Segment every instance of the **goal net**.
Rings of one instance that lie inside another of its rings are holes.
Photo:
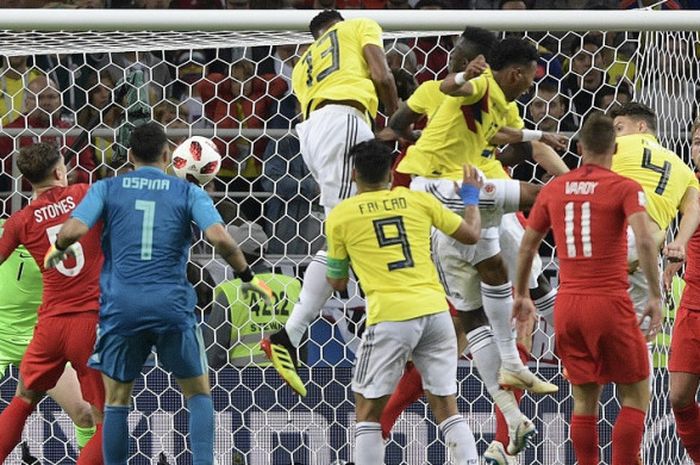
[[[14,163],[18,148],[40,140],[57,143],[70,160],[71,180],[90,182],[118,173],[125,161],[125,125],[150,118],[163,124],[173,145],[194,134],[213,138],[224,158],[221,174],[207,188],[230,229],[247,254],[260,257],[254,269],[288,275],[302,281],[306,264],[324,244],[317,186],[303,163],[293,128],[299,114],[290,87],[291,68],[310,37],[305,28],[314,11],[208,12],[151,12],[151,23],[130,12],[59,12],[10,10],[0,21],[0,154],[0,198],[5,216],[25,205],[31,196]],[[697,113],[699,18],[695,13],[550,11],[508,12],[420,12],[346,11],[346,17],[371,16],[385,26],[385,45],[392,70],[404,100],[419,81],[444,78],[453,39],[469,24],[531,39],[540,50],[536,85],[518,101],[527,127],[568,133],[573,139],[585,115],[634,99],[648,104],[658,112],[660,141],[690,164],[689,129]],[[335,295],[310,330],[302,352],[301,375],[310,390],[306,399],[295,396],[253,348],[263,333],[274,331],[287,320],[295,297],[292,283],[274,310],[243,302],[245,317],[235,316],[225,284],[233,274],[202,239],[193,244],[189,273],[198,295],[197,316],[211,337],[208,349],[216,417],[216,459],[219,464],[274,465],[328,465],[337,460],[352,461],[354,407],[350,384],[354,355],[364,323],[364,300],[354,285],[346,295]],[[152,359],[136,384],[134,407],[129,417],[132,463],[190,463],[186,440],[187,414],[173,381]],[[523,398],[523,411],[534,419],[539,431],[536,444],[521,455],[521,463],[549,465],[575,463],[567,429],[573,401],[554,350],[551,315],[544,315],[533,337],[531,367],[560,386],[559,395]],[[643,444],[644,464],[690,464],[676,437],[668,396],[667,356],[677,294],[668,305],[663,331],[654,344],[653,397]],[[423,400],[403,413],[386,448],[386,464],[445,464],[444,444]],[[51,399],[43,400],[23,432],[30,453],[46,463],[70,463],[78,454],[71,422]],[[459,364],[459,405],[475,433],[481,453],[494,438],[495,422],[491,402],[468,359]],[[612,387],[604,390],[599,425],[604,462],[610,462],[612,424],[619,409]],[[536,183],[545,183],[550,176],[532,160],[511,168],[515,178]],[[557,286],[557,253],[549,237],[541,252],[547,279]],[[3,404],[15,393],[17,370],[13,368],[0,383]],[[575,142],[561,156],[571,168],[579,163]],[[19,448],[10,460],[21,464]]]

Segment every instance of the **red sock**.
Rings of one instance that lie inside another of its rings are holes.
[[[623,406],[618,415],[613,427],[612,436],[612,465],[626,465],[635,463],[639,454],[644,431],[646,413],[641,410],[627,406]]]
[[[688,454],[696,465],[700,464],[700,407],[694,402],[687,406],[679,409],[673,409],[676,425],[676,430],[679,437]]]
[[[28,418],[34,410],[34,405],[27,402],[19,397],[15,396],[10,403],[0,415],[0,431],[3,431],[0,435],[0,463],[4,463],[5,459],[11,454],[13,450],[21,441],[23,429]]]
[[[98,424],[94,435],[93,436],[81,451],[76,465],[103,465],[102,442],[102,424]]]
[[[599,465],[599,450],[597,424],[597,416],[578,415],[573,414],[571,419],[570,436],[576,457],[579,465]],[[631,461],[627,465],[635,462]]]
[[[495,440],[500,442],[505,446],[507,446],[509,442],[508,425],[502,413],[498,407],[495,407],[496,423],[496,429]],[[518,343],[517,347],[521,360],[525,365],[529,360],[530,355],[526,348],[522,344]],[[518,403],[519,404],[523,394],[523,391],[519,389],[513,389],[512,391]]]
[[[409,362],[403,375],[397,387],[384,408],[380,421],[382,429],[382,435],[384,439],[388,438],[393,427],[400,414],[423,395],[422,379],[420,374],[413,364]]]

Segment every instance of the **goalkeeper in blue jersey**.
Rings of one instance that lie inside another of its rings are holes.
[[[32,338],[37,320],[37,310],[41,302],[42,290],[43,286],[41,272],[36,262],[24,246],[19,246],[0,266],[0,379],[4,376],[10,365],[18,366]],[[77,446],[82,449],[95,433],[95,429],[90,404],[83,400],[75,371],[68,364],[63,374],[54,388],[47,392],[58,404],[74,422]],[[1,237],[5,220],[0,218],[0,235]]]
[[[127,420],[133,383],[154,345],[161,365],[175,376],[187,401],[189,412],[190,440],[194,465],[212,465],[213,459],[214,418],[205,353],[201,333],[194,318],[195,293],[186,276],[186,266],[192,237],[191,226],[192,220],[243,281],[242,291],[257,293],[266,303],[271,301],[271,290],[253,274],[238,246],[225,229],[221,218],[207,194],[199,187],[164,173],[170,159],[167,137],[159,124],[149,123],[136,128],[131,135],[129,156],[136,169],[132,172],[95,183],[60,231],[55,244],[57,250],[46,257],[50,266],[65,257],[66,250],[100,220],[104,222],[102,245],[105,261],[100,280],[101,302],[98,338],[90,365],[102,372],[106,391],[103,442],[105,465],[126,465],[128,458],[128,433]]]

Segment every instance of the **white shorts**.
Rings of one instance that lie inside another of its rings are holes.
[[[404,321],[394,322],[381,322],[368,327],[364,332],[357,356],[352,383],[352,390],[368,399],[376,399],[392,394],[396,388],[404,370],[406,362],[411,359],[422,376],[422,388],[437,396],[455,395],[457,391],[456,379],[457,365],[457,343],[453,324],[448,311]]]
[[[503,215],[499,231],[499,239],[501,254],[506,265],[508,272],[509,280],[514,283],[515,281],[516,267],[520,245],[524,234],[525,229],[520,222],[515,213],[508,213]],[[533,260],[528,287],[533,289],[538,287],[538,278],[542,271],[542,262],[539,254],[536,254]]]
[[[352,174],[353,164],[349,156],[349,151],[354,145],[367,140],[373,139],[374,135],[366,117],[362,112],[350,106],[329,104],[318,110],[313,111],[307,120],[296,125],[296,130],[299,137],[301,154],[310,172],[319,185],[320,189],[320,204],[325,207],[327,213],[342,200],[355,194],[357,188],[351,178]]]
[[[482,228],[498,227],[501,222],[501,218],[504,213],[515,212],[519,210],[520,189],[520,181],[508,179],[496,179],[492,180],[484,179],[484,184],[480,191],[479,202]],[[427,192],[431,193],[447,207],[461,215],[463,214],[464,206],[461,198],[455,189],[455,181],[447,179],[437,179],[418,176],[413,178],[410,186],[411,190]]]
[[[434,254],[433,258],[437,268],[439,276],[449,300],[458,311],[470,311],[478,309],[482,306],[481,288],[480,287],[481,279],[475,265],[498,254],[500,250],[498,234],[498,228],[489,228],[482,231],[481,237],[477,243],[472,245],[463,244],[439,231],[434,235],[433,246]]]
[[[633,272],[628,275],[629,285],[628,292],[633,303],[635,311],[639,315],[643,314],[648,298],[648,290],[649,286],[645,276],[641,268],[638,263],[638,258],[636,246],[636,239],[631,227],[627,227],[627,243],[628,251],[627,253],[628,267],[635,267]],[[663,273],[661,260],[659,255],[658,262],[660,277]]]

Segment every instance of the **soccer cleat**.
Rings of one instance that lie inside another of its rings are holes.
[[[502,443],[498,441],[492,441],[484,453],[483,457],[486,465],[517,465],[518,461],[516,457],[508,455]]]
[[[521,422],[514,428],[509,427],[509,438],[510,440],[506,450],[509,455],[514,456],[526,448],[532,445],[534,441],[534,437],[537,433],[537,429],[531,420],[523,416]]]
[[[287,384],[297,393],[302,397],[306,396],[307,391],[303,382],[296,371],[296,359],[295,355],[296,351],[284,329],[283,329],[262,340],[260,346],[276,370]]]
[[[535,394],[552,394],[558,392],[558,386],[540,379],[527,368],[523,368],[517,371],[513,371],[502,367],[500,368],[498,382],[501,387],[505,389],[523,389]]]

